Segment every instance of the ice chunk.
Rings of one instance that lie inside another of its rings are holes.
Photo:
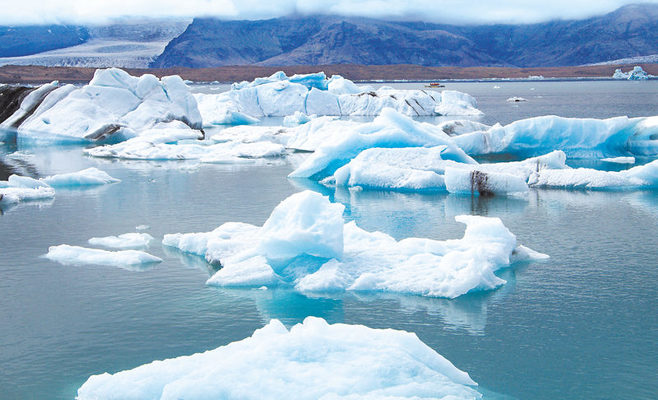
[[[619,117],[606,119],[578,118],[565,118],[554,116],[541,116],[517,121],[505,126],[495,125],[489,129],[452,136],[453,141],[467,153],[471,155],[479,155],[497,153],[509,153],[528,157],[554,150],[564,151],[569,157],[596,158],[633,154],[658,155],[658,117],[635,118]]]
[[[602,161],[611,163],[624,164],[635,164],[635,157],[625,157],[621,156],[623,157],[619,157],[605,158],[600,161]]]
[[[650,75],[643,70],[641,66],[635,66],[632,71],[625,73],[620,69],[616,69],[612,77],[614,79],[640,80],[645,80],[649,79]]]
[[[294,326],[288,331],[279,320],[272,320],[248,338],[205,352],[146,364],[131,370],[116,373],[91,376],[77,391],[78,400],[100,399],[217,399],[221,398],[264,399],[345,399],[349,398],[370,399],[430,399],[473,400],[483,398],[475,389],[477,385],[468,375],[421,341],[413,333],[388,329],[374,329],[359,325],[329,324],[320,318],[308,317],[303,323]]]
[[[20,202],[41,200],[54,198],[55,194],[55,190],[47,184],[39,180],[28,177],[16,175],[10,175],[7,181],[0,181],[0,205],[8,205],[15,204]]]
[[[354,128],[330,138],[324,143],[294,171],[288,176],[293,177],[326,177],[358,155],[363,150],[376,147],[384,148],[407,147],[426,147],[442,145],[447,147],[447,152],[453,155],[453,160],[470,163],[474,161],[470,157],[455,145],[448,135],[434,125],[415,121],[391,109],[385,109],[373,122],[354,126]]]
[[[465,93],[451,90],[445,90],[440,93],[441,97],[440,103],[435,107],[435,111],[438,115],[449,116],[480,116],[484,113],[477,109],[477,102],[473,97]]]
[[[52,187],[88,186],[99,185],[120,182],[120,180],[112,177],[104,171],[103,171],[93,167],[87,169],[71,173],[59,174],[40,179]]]
[[[361,229],[353,222],[344,224],[342,217],[343,206],[330,203],[328,199],[315,193],[306,191],[292,196],[279,205],[262,228],[247,224],[227,223],[208,233],[166,235],[163,244],[205,257],[207,261],[223,267],[208,280],[209,285],[228,286],[261,286],[290,285],[301,291],[339,291],[348,290],[383,291],[452,298],[477,290],[491,290],[505,283],[493,273],[497,270],[510,264],[512,256],[518,247],[515,236],[496,218],[458,216],[457,220],[468,225],[464,237],[458,240],[438,241],[429,239],[411,238],[398,241],[381,232],[368,232]]]
[[[176,76],[164,77],[160,80],[152,75],[144,75],[138,78],[116,68],[97,70],[89,84],[79,88],[69,86],[52,91],[43,101],[35,113],[18,127],[18,138],[23,141],[74,141],[120,139],[137,135],[142,131],[153,128],[161,122],[180,121],[190,129],[202,129],[201,117],[195,100],[180,77]]]
[[[153,239],[151,235],[144,233],[127,233],[116,236],[96,237],[89,239],[89,244],[93,245],[119,249],[126,249],[147,247]]]
[[[310,116],[296,110],[293,115],[285,116],[283,122],[284,126],[295,126],[304,124],[312,120],[317,115],[310,115]]]
[[[91,264],[115,266],[127,266],[162,262],[162,259],[149,254],[142,251],[132,250],[110,251],[73,246],[62,244],[64,245],[51,246],[45,257],[51,260],[64,264]]]
[[[520,97],[514,96],[516,97],[511,97],[506,100],[508,102],[525,102],[528,100],[522,97]]]
[[[658,159],[648,164],[634,167],[630,169],[622,171],[603,171],[586,168],[571,169],[563,170],[542,170],[532,176],[529,180],[530,186],[554,188],[589,189],[620,189],[643,188],[651,188],[658,187]]]

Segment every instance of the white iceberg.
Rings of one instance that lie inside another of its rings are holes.
[[[131,266],[143,264],[149,264],[162,262],[162,259],[141,251],[133,250],[109,251],[68,245],[64,245],[53,246],[49,247],[49,250],[45,257],[51,260],[64,264],[90,264],[116,266],[122,267],[125,266]]]
[[[79,88],[71,85],[63,86],[49,92],[32,113],[18,126],[18,139],[24,142],[61,141],[79,142],[110,139],[119,140],[138,135],[143,131],[175,121],[181,122],[191,130],[199,130],[203,125],[196,101],[180,77],[170,76],[159,79],[152,75],[134,77],[117,68],[97,70],[89,84]],[[19,109],[8,121],[13,121],[19,118],[19,113],[25,114],[25,110]],[[36,108],[30,103],[30,109]]]
[[[626,157],[622,156],[620,157],[603,158],[601,161],[610,163],[621,164],[635,164],[636,160],[635,157]]]
[[[583,168],[560,170],[544,170],[540,171],[529,178],[529,184],[536,187],[555,188],[584,189],[641,189],[654,188],[658,187],[658,160],[655,160],[648,164],[631,168],[627,170],[619,171],[605,171]]]
[[[76,172],[70,173],[58,174],[40,179],[51,187],[74,187],[87,186],[102,185],[112,183],[120,182],[120,180],[112,177],[104,171],[103,171],[93,167]]]
[[[130,370],[91,376],[78,390],[77,400],[104,399],[235,399],[357,399],[433,399],[470,400],[481,399],[482,395],[475,390],[476,384],[467,373],[458,369],[448,360],[426,345],[413,333],[389,329],[373,329],[361,325],[329,324],[320,318],[309,317],[289,330],[278,320],[271,320],[268,325],[255,331],[251,337],[206,352],[154,362]]]
[[[95,237],[88,240],[88,243],[92,245],[120,249],[131,249],[147,247],[154,238],[150,235],[146,233],[127,233],[116,236]]]
[[[625,74],[621,69],[616,69],[612,77],[613,79],[630,80],[648,80],[651,75],[644,71],[641,66],[635,66],[632,70]]]
[[[52,199],[55,195],[55,190],[47,184],[39,180],[28,177],[16,175],[10,175],[7,181],[0,181],[0,205],[11,205],[22,202]]]
[[[412,116],[433,115],[481,115],[474,98],[467,94],[453,91],[397,90],[387,87],[383,87],[375,91],[357,85],[339,76],[332,76],[328,80],[323,72],[312,74],[288,77],[282,72],[278,72],[267,78],[258,78],[252,82],[242,82],[233,85],[230,91],[218,94],[195,94],[205,124],[250,123],[249,119],[292,115],[296,112],[307,114],[342,116],[354,115],[379,115],[384,108],[392,108],[404,114]]]
[[[417,238],[410,238],[398,241],[381,232],[368,232],[361,229],[353,222],[345,224],[342,219],[343,205],[330,203],[328,199],[315,192],[305,191],[291,196],[276,207],[262,228],[248,224],[227,223],[209,233],[175,234],[165,235],[162,244],[204,257],[209,263],[223,266],[206,282],[210,285],[225,286],[265,286],[290,285],[301,291],[380,291],[421,295],[425,296],[454,298],[475,290],[491,290],[506,282],[493,273],[500,268],[507,266],[515,259],[534,259],[546,257],[516,244],[516,238],[499,219],[473,216],[457,216],[457,220],[468,225],[463,239],[445,241]]]
[[[528,157],[535,156],[554,150],[564,151],[569,157],[596,158],[634,154],[651,156],[658,155],[658,116],[637,118],[619,117],[604,119],[580,118],[565,118],[554,116],[542,116],[516,121],[505,126],[498,124],[488,129],[451,136],[453,142],[471,156],[488,154],[507,153]]]
[[[447,134],[436,126],[427,123],[417,122],[391,109],[383,109],[382,114],[369,123],[353,125],[352,129],[347,129],[340,134],[329,137],[295,170],[288,176],[301,178],[316,177],[322,178],[333,174],[335,170],[347,163],[364,150],[371,148],[428,147],[443,145],[447,148],[442,152],[443,156],[450,155],[451,160],[469,163],[474,161],[459,148]]]

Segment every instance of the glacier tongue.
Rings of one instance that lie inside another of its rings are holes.
[[[91,376],[78,390],[77,400],[102,399],[221,399],[281,399],[290,398],[301,399],[437,399],[470,400],[481,399],[482,395],[474,389],[477,385],[466,372],[459,370],[448,360],[426,345],[413,333],[389,329],[373,329],[361,325],[329,324],[321,318],[309,317],[288,330],[277,320],[272,320],[264,327],[255,331],[251,337],[206,352],[149,363],[130,370]]]
[[[463,239],[445,241],[417,238],[410,238],[398,241],[383,233],[364,231],[353,222],[344,223],[342,216],[343,206],[330,203],[328,199],[315,192],[305,191],[291,196],[278,205],[263,227],[237,223],[227,223],[208,233],[177,234],[165,235],[162,244],[205,257],[208,262],[223,266],[207,281],[209,285],[228,286],[264,286],[290,285],[301,291],[380,291],[415,294],[424,296],[453,298],[475,290],[491,290],[506,282],[495,275],[495,271],[510,264],[512,253],[522,253],[531,258],[542,258],[546,256],[526,251],[519,252],[515,237],[498,218],[459,216],[457,220],[468,225]]]

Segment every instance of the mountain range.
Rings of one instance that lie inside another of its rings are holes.
[[[346,64],[379,65],[412,64],[424,66],[495,67],[535,67],[568,66],[603,63],[621,59],[658,59],[658,4],[636,4],[622,7],[611,13],[582,20],[560,20],[542,23],[518,25],[453,25],[414,21],[389,21],[366,18],[329,15],[291,16],[264,20],[223,20],[212,18],[196,18],[191,21],[140,21],[101,27],[85,26],[0,27],[0,58],[0,63],[51,65],[143,67],[159,68],[182,67],[200,68],[245,65],[276,66]]]

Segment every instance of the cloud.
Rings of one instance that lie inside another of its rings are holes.
[[[517,0],[494,1],[488,0],[321,0],[184,0],[19,0],[5,0],[0,18],[0,24],[63,23],[104,23],[120,17],[170,17],[214,16],[227,19],[255,19],[276,17],[292,14],[330,14],[379,18],[410,19],[455,24],[508,23],[531,23],[557,19],[578,19],[609,12],[621,6],[636,2],[638,0],[553,0],[549,1]],[[658,5],[658,0],[647,0]]]

